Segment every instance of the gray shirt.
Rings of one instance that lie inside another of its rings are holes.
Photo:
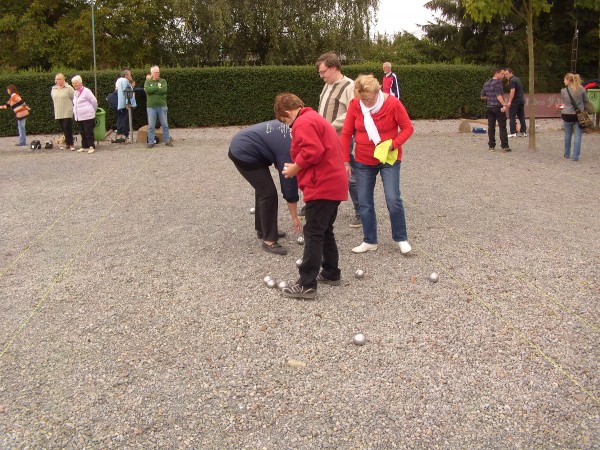
[[[575,91],[571,88],[568,89],[579,111],[584,111],[585,102],[589,101],[585,89],[581,88],[577,91]],[[576,114],[573,104],[569,95],[567,92],[567,88],[566,87],[561,90],[561,94],[564,105],[562,112],[562,114],[569,114],[573,115]]]

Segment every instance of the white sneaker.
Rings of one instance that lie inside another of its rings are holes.
[[[83,148],[83,147],[77,150],[78,153],[88,152],[89,150],[89,148]]]
[[[515,133],[511,134],[508,134],[508,137],[511,138],[516,138],[517,136],[517,134]]]
[[[398,243],[401,253],[404,254],[411,252],[412,248],[408,241],[402,241]]]
[[[363,242],[362,244],[352,249],[353,254],[354,253],[364,253],[368,251],[376,251],[379,245],[375,244],[371,244]]]
[[[87,153],[90,154],[94,153],[95,152],[95,148],[94,147],[90,147]]]
[[[525,133],[521,133],[520,132],[519,137],[528,137],[528,135],[525,131]]]

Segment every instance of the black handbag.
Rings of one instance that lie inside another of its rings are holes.
[[[570,92],[568,87],[566,87],[567,92],[571,100],[574,109],[576,113],[577,117],[578,124],[581,129],[592,127],[593,123],[592,119],[587,112],[579,110]]]

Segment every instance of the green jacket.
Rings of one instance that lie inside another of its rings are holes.
[[[147,97],[147,107],[167,107],[167,84],[166,79],[160,78],[156,81],[153,79],[147,79],[144,84],[144,89],[146,93]]]

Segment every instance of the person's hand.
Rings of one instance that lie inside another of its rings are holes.
[[[345,166],[346,173],[348,177],[349,178],[350,178],[352,174],[352,169],[350,165],[348,164],[346,165]]]
[[[282,171],[282,173],[285,177],[286,178],[292,178],[297,175],[300,171],[301,170],[300,166],[299,166],[294,163],[284,163],[284,167]]]
[[[301,221],[299,217],[294,217],[296,218],[292,218],[292,227],[294,232],[300,234],[302,231],[302,225]]]

